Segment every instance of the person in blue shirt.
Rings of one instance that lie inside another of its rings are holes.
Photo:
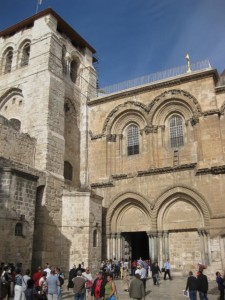
[[[164,276],[164,280],[166,280],[166,277],[168,273],[168,275],[170,280],[172,280],[172,278],[170,273],[171,267],[169,261],[169,260],[168,258],[164,265],[165,271]]]
[[[216,272],[216,280],[218,287],[218,288],[220,292],[220,300],[224,300],[224,291],[225,287],[224,284],[224,280],[221,276],[220,272]]]

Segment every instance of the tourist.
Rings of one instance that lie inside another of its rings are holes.
[[[50,271],[50,276],[46,275],[47,279],[46,277],[47,292],[47,296],[48,300],[57,300],[58,298],[58,286],[60,286],[60,284],[59,280],[57,276],[55,276],[55,271],[53,270]],[[46,270],[45,272],[47,273]]]
[[[224,284],[224,280],[221,276],[220,272],[216,272],[216,280],[218,287],[218,288],[220,292],[220,300],[224,300],[224,291],[225,287]]]
[[[189,277],[188,277],[185,291],[189,290],[189,298],[192,300],[196,300],[197,298],[197,279],[194,275],[193,277],[193,273],[191,270],[189,273]]]
[[[130,298],[141,300],[139,299],[145,299],[145,292],[143,283],[140,279],[140,274],[136,273],[134,278],[130,283],[129,294]]]
[[[14,296],[14,300],[22,300],[22,292],[23,294],[22,285],[22,278],[23,278],[21,274],[21,269],[16,269],[15,283],[14,292],[15,290]]]
[[[60,268],[56,267],[55,269],[55,273],[58,278],[58,279],[60,283],[60,285],[58,287],[58,300],[61,300],[62,298],[62,287],[64,283],[64,275],[61,271]]]
[[[36,289],[39,285],[39,282],[42,276],[43,276],[42,273],[42,269],[40,265],[37,269],[37,270],[33,275],[32,277],[34,281]]]
[[[27,300],[34,300],[36,298],[37,300],[39,293],[38,295],[38,291],[35,288],[35,284],[34,280],[30,278],[30,279],[27,280],[26,284],[26,288],[24,292],[24,298]]]
[[[0,299],[3,300],[8,298],[8,293],[9,285],[8,276],[6,270],[8,269],[0,267]]]
[[[105,286],[106,282],[103,276],[103,272],[99,272],[96,279],[94,281],[91,292],[91,296],[95,296],[94,297],[95,300],[102,299],[104,297],[105,291]]]
[[[76,265],[72,265],[74,266],[70,269],[69,274],[68,282],[67,287],[68,292],[69,290],[69,288],[73,288],[73,283],[72,281],[75,276],[76,278],[77,273],[76,269]]]
[[[93,280],[91,272],[90,274],[90,269],[87,267],[85,271],[85,272],[82,273],[82,276],[85,280],[86,299],[87,299],[91,292],[92,284],[93,286]]]
[[[199,271],[199,276],[197,278],[197,289],[199,292],[199,296],[200,300],[208,300],[207,294],[208,290],[208,280],[206,275],[204,275],[202,271]]]
[[[74,288],[73,286],[74,295],[74,300],[84,300],[85,296],[85,280],[82,276],[82,271],[80,270],[77,271],[77,276],[74,278],[73,279]]]
[[[159,287],[159,272],[162,273],[159,267],[157,262],[155,262],[151,269],[152,273],[153,283],[154,285],[158,285]]]
[[[165,270],[164,275],[164,280],[166,280],[166,277],[168,273],[168,275],[170,280],[172,280],[171,273],[170,274],[171,269],[170,262],[169,264],[169,260],[168,258],[164,265]]]
[[[51,273],[51,268],[49,263],[46,263],[46,268],[44,270],[47,274],[47,279],[50,275]]]
[[[142,280],[144,287],[145,292],[146,290],[146,268],[145,270],[143,263],[142,265],[138,265],[137,268],[136,272],[134,273],[137,274],[135,273],[139,274],[140,276],[141,282]]]
[[[132,276],[134,276],[137,266],[137,261],[135,260],[133,260],[131,265],[132,271]]]
[[[42,276],[39,281],[38,285],[38,289],[40,292],[42,300],[46,299],[47,297],[47,281],[46,283],[47,276],[47,272],[43,271]],[[36,288],[37,290],[37,287]]]
[[[117,291],[116,288],[115,282],[113,280],[113,276],[110,274],[108,274],[107,277],[107,281],[105,285],[105,292],[104,299],[109,300],[115,300],[116,298]]]
[[[25,295],[24,293],[27,288],[27,281],[32,278],[30,276],[30,271],[31,270],[27,269],[24,276],[22,278],[22,291],[23,289],[22,298],[23,300],[25,299]]]
[[[123,287],[124,291],[128,292],[129,288],[129,282],[130,280],[129,271],[127,267],[124,267],[123,270]]]

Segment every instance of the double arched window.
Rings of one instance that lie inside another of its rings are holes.
[[[169,121],[170,139],[170,144],[171,148],[178,148],[182,146],[184,146],[184,139],[183,126],[183,122],[181,117],[177,115],[173,115]]]
[[[139,130],[138,126],[134,125],[130,125],[127,129],[127,154],[128,156],[132,155],[139,154]]]

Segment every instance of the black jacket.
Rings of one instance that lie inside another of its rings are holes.
[[[104,278],[103,278],[100,289],[100,293],[99,297],[102,298],[100,297],[104,297],[105,292],[105,288],[106,282]],[[97,277],[94,281],[91,292],[91,296],[94,296],[94,292],[96,287],[96,283],[98,279]]]
[[[207,293],[208,289],[208,280],[206,275],[202,274],[200,274],[197,279],[197,290],[201,292]]]
[[[158,265],[156,266],[154,265],[151,267],[152,275],[158,274],[160,272],[161,274],[161,271]]]
[[[197,278],[193,276],[189,276],[187,280],[186,290],[188,290],[188,289],[192,291],[196,291],[197,289]]]

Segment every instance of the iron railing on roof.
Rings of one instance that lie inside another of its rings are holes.
[[[101,88],[98,91],[98,96],[103,96],[107,94],[110,94],[125,90],[139,86],[171,78],[181,75],[187,74],[191,74],[193,72],[212,69],[209,60],[205,60],[194,63],[191,63],[191,72],[188,72],[188,68],[187,65],[184,65],[179,67],[173,68],[163,71],[140,77],[135,79],[126,81]]]

